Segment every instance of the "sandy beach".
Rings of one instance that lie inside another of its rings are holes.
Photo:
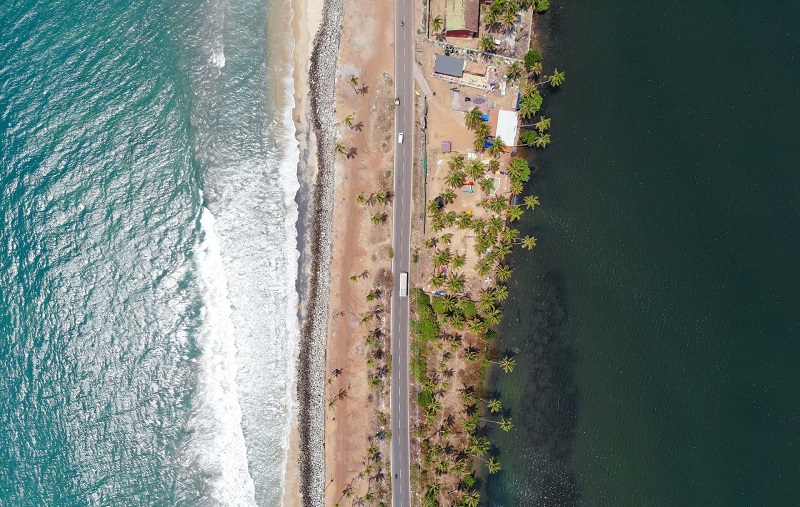
[[[362,314],[369,309],[364,297],[377,283],[391,284],[390,275],[379,277],[382,269],[390,273],[391,262],[389,257],[391,205],[365,206],[356,204],[356,195],[391,190],[392,145],[394,92],[392,48],[393,34],[380,27],[392,26],[392,4],[387,0],[369,15],[353,0],[316,0],[309,3],[295,1],[293,26],[296,42],[294,53],[295,105],[294,115],[301,152],[298,171],[301,188],[297,198],[301,213],[298,225],[301,254],[298,287],[301,297],[300,317],[303,329],[298,355],[297,402],[294,406],[290,447],[287,463],[285,505],[321,506],[335,504],[349,484],[355,495],[364,495],[371,485],[354,483],[361,472],[370,443],[381,428],[377,415],[382,408],[388,418],[387,385],[368,386],[367,350],[358,331]],[[343,142],[351,152],[348,156],[333,157],[335,142]],[[384,224],[372,224],[369,217],[376,212],[386,213]],[[329,399],[339,396],[336,408],[325,409]],[[353,75],[361,80],[358,89],[348,82]],[[388,456],[388,439],[380,446],[382,454]],[[360,273],[358,284],[348,281],[353,273]],[[376,329],[389,319],[376,318]],[[342,375],[329,375],[339,369]],[[350,126],[343,120],[350,115]]]

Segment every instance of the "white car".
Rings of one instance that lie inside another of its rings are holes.
[[[398,136],[398,143],[401,144],[403,143],[404,134],[403,133],[399,133]]]
[[[395,105],[399,105],[400,104],[400,100],[398,96],[396,99],[395,97]]]

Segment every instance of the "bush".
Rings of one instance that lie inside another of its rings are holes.
[[[542,56],[536,49],[530,49],[524,57],[525,68],[529,71],[531,70],[534,64],[543,60]]]
[[[444,315],[449,313],[446,308],[445,303],[445,299],[442,297],[438,297],[434,296],[436,297],[431,298],[432,307],[435,312],[440,315]]]
[[[550,0],[537,0],[536,5],[536,9],[538,13],[543,13],[548,10],[550,6],[549,1]]]
[[[430,390],[426,389],[418,393],[417,398],[417,402],[419,406],[426,410],[433,402],[433,396]]]
[[[418,339],[423,342],[437,339],[439,335],[439,323],[431,303],[431,297],[419,288],[412,290],[412,296],[417,306],[417,316],[419,320],[412,323],[412,330],[416,332]]]

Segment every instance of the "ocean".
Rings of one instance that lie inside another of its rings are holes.
[[[297,338],[297,165],[299,153],[292,119],[291,4],[285,0],[239,0],[135,2],[128,0],[7,0],[0,11],[0,335],[0,506],[172,505],[197,506],[276,506],[282,503]]]
[[[800,495],[800,361],[800,265],[799,161],[800,157],[800,3],[701,2],[689,4],[622,1],[585,2],[562,0],[540,22],[545,69],[565,70],[567,79],[560,91],[545,94],[545,114],[552,118],[552,145],[531,157],[535,170],[529,188],[543,203],[524,217],[519,229],[540,239],[534,252],[516,251],[511,262],[515,270],[496,352],[517,355],[514,373],[492,372],[488,389],[497,392],[517,428],[507,434],[493,429],[490,436],[504,471],[485,480],[489,506],[796,506]]]

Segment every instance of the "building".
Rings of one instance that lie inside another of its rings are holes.
[[[442,55],[436,55],[434,70],[435,73],[460,78],[463,76],[465,65],[465,59],[458,58]]]
[[[449,37],[473,38],[478,36],[480,12],[480,0],[446,0],[445,21],[445,27],[444,36]]]
[[[500,109],[491,111],[489,120],[490,132],[490,136],[500,138],[506,146],[505,152],[511,152],[516,144],[519,125],[518,118],[518,112]]]

